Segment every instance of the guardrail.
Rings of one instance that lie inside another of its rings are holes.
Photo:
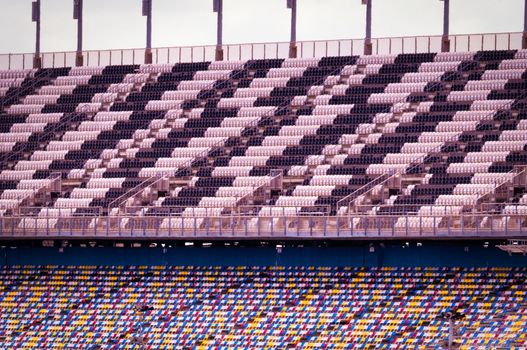
[[[464,34],[449,35],[451,52],[487,50],[518,49],[522,48],[522,32],[507,32],[503,33]],[[371,39],[373,54],[391,54],[437,52],[441,51],[441,35],[434,36],[418,36],[375,38]],[[297,41],[298,58],[333,56],[362,55],[364,48],[364,39],[341,39],[337,40],[305,41]],[[290,42],[268,42],[266,43],[234,44],[223,45],[224,60],[238,60],[288,58]],[[215,61],[216,44],[206,46],[164,47],[152,48],[153,63],[159,64],[168,63]],[[83,52],[85,66],[96,66],[134,64],[144,64],[145,48],[134,48],[132,49],[92,50]],[[44,68],[75,66],[76,51],[68,52],[51,52],[41,53],[42,63]],[[32,67],[34,53],[0,54],[0,69],[23,69]]]
[[[370,192],[374,188],[379,185],[386,183],[388,179],[390,179],[395,175],[391,174],[382,174],[366,184],[362,186],[350,194],[343,198],[337,202],[337,212],[343,207],[348,207],[352,203],[359,197]]]
[[[518,208],[518,214],[461,213],[457,215],[423,215],[419,216],[381,215],[328,216],[320,215],[263,216],[247,216],[241,215],[194,217],[168,216],[122,216],[114,217],[90,215],[83,216],[59,217],[26,216],[22,217],[0,217],[0,237],[17,239],[54,237],[61,238],[112,238],[149,239],[161,238],[182,239],[188,238],[203,239],[255,239],[264,238],[287,239],[322,239],[326,238],[339,239],[384,238],[514,238],[527,237],[527,216],[524,209]]]
[[[457,142],[461,132],[457,132],[454,136],[447,140],[442,142],[439,146],[427,151],[427,154],[416,157],[407,167],[404,172],[395,171],[388,175],[384,173],[344,198],[337,202],[337,207],[338,211],[342,207],[348,207],[348,213],[351,213],[349,206],[354,203],[354,202],[358,197],[368,195],[372,190],[378,186],[382,186],[391,181],[394,181],[398,177],[409,174],[413,174],[415,170],[417,170],[425,165],[425,162],[428,158],[441,153],[444,146],[450,143]],[[527,167],[521,166],[509,172],[516,174],[512,182],[525,181],[527,177]],[[509,102],[503,104],[499,107],[484,116],[492,116],[498,111],[503,109],[506,110],[509,108]],[[527,100],[527,91],[515,100],[518,102]],[[499,186],[507,183],[507,181],[500,183],[496,183],[493,191],[486,193],[488,195],[494,192]],[[485,196],[481,196],[478,200],[483,201]],[[484,120],[483,115],[480,121]],[[424,173],[424,170],[419,171]],[[510,104],[512,105],[514,101]]]

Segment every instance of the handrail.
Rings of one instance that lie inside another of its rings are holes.
[[[347,206],[353,201],[360,196],[367,193],[374,187],[385,182],[388,178],[388,174],[384,173],[386,174],[382,174],[366,184],[360,187],[350,194],[343,198],[337,202],[337,211],[343,206]]]
[[[504,185],[513,181],[514,181],[514,176],[512,180],[512,181],[508,179],[504,179],[503,181],[497,181],[493,183],[488,184],[490,185],[494,185],[492,189],[482,194],[477,194],[478,196],[477,200],[478,202],[484,200],[486,196],[494,194],[498,188]],[[510,172],[504,173],[505,174],[515,174],[515,170],[508,171]]]
[[[450,142],[454,142],[458,139],[459,135],[453,135],[455,136],[445,141],[440,145],[436,147],[429,151],[426,156],[418,156],[410,163],[408,168],[406,168],[404,173],[407,174],[411,171],[416,169],[425,164],[426,158],[440,152],[440,151],[444,145]],[[366,187],[371,187],[365,192],[359,194],[358,193],[356,197],[367,194],[370,191],[377,185],[383,184],[401,174],[399,171],[397,171],[387,178],[383,180],[381,178],[384,174],[373,180],[369,183],[347,196],[350,197],[358,191]],[[490,113],[486,114],[487,117],[493,115],[503,107],[506,107],[508,103],[504,103],[495,110]],[[527,92],[525,92],[515,101],[521,101],[527,99]],[[337,210],[342,206],[339,204],[343,199],[337,203]],[[380,183],[376,183],[377,181],[381,181]]]
[[[22,87],[23,81],[22,84],[16,89],[21,89],[13,96],[7,96],[7,93],[2,99],[2,103],[0,107],[0,112],[4,112],[4,109],[14,104],[5,104],[4,99],[7,97],[11,98],[15,98],[18,102],[23,96],[27,96],[27,92],[28,94],[32,88],[33,92],[35,88],[42,77],[35,78],[34,76],[31,77],[31,72],[27,72],[29,73],[24,77],[24,81],[30,77],[31,79],[32,78],[30,86],[26,86]],[[44,75],[44,78],[48,78],[52,74],[48,71],[45,77]]]
[[[269,176],[269,178],[264,180],[260,185],[256,186],[252,186],[252,191],[238,198],[237,197],[237,202],[239,202],[249,197],[250,196],[255,194],[255,192],[261,189],[271,185],[271,182],[278,178],[282,177],[282,174],[278,174],[280,175],[276,175],[273,177]],[[238,205],[235,207],[239,207]]]
[[[404,210],[404,216],[428,216],[432,215],[439,216],[456,216],[470,214],[484,214],[495,213],[490,208],[495,207],[513,206],[511,207],[525,206],[525,204],[506,202],[484,202],[473,205],[475,206],[459,204],[460,205],[448,204],[426,204],[428,205],[416,204],[365,204],[357,205],[358,210],[351,215],[351,217],[358,215],[372,215],[379,216],[402,215],[397,213],[398,209],[405,209],[410,206],[418,206],[420,210],[414,211]],[[394,209],[380,214],[370,212],[373,208],[380,209]],[[450,209],[461,209],[460,211],[452,210]],[[473,210],[465,210],[467,207]]]
[[[163,178],[164,175],[160,174],[156,174],[140,183],[109,203],[108,208],[108,215],[111,211],[111,209],[120,207],[124,202],[141,192],[143,190],[152,185]]]
[[[159,173],[145,180],[140,184],[125,193],[112,202],[108,206],[108,211],[109,213],[116,203],[120,207],[121,203],[138,194],[143,189],[152,185],[156,182],[162,177],[169,175],[164,173],[159,175]],[[193,159],[190,160],[177,170],[175,177],[179,173],[186,171],[192,168],[192,164],[201,159],[206,159],[210,151],[208,150],[199,154]],[[236,78],[233,77],[221,82],[219,86],[228,86],[227,82],[233,79],[241,78],[244,72],[242,71],[236,73],[235,76]],[[221,142],[219,142],[211,147],[212,148],[221,147]],[[217,90],[222,87],[215,87],[215,90]]]
[[[66,113],[67,117],[66,120],[54,123],[50,130],[44,133],[38,135],[36,142],[42,142],[46,137],[55,133],[59,128],[59,127],[65,123],[67,124],[75,118],[79,113],[74,112],[72,113]],[[27,145],[27,141],[20,150],[14,151],[8,153],[1,157],[0,160],[1,168],[4,169],[7,165],[6,163],[15,157],[26,152]]]
[[[271,215],[231,215],[227,221],[224,215],[211,215],[197,217],[177,216],[147,216],[143,217],[125,216],[75,215],[66,217],[46,216],[0,216],[0,236],[5,238],[30,237],[51,239],[55,238],[127,238],[144,240],[169,239],[220,239],[238,238],[259,239],[263,238],[278,239],[361,239],[410,238],[421,239],[425,237],[434,238],[446,238],[479,239],[486,237],[510,239],[527,237],[527,219],[523,209],[516,214],[512,211],[505,213],[461,213],[457,215],[425,215],[421,216],[395,215],[372,216],[368,214],[356,215],[350,218],[319,215],[298,215],[294,214],[278,217]],[[172,218],[167,225],[164,219]]]
[[[53,208],[24,206],[19,208],[18,212],[0,217],[6,219],[12,218],[17,219],[28,217],[37,217],[33,214],[29,214],[35,209],[55,209],[70,215],[41,215],[37,218],[55,218],[62,219],[77,216],[90,218],[113,219],[118,217],[141,218],[146,220],[150,217],[157,218],[178,218],[183,217],[173,211],[176,209],[184,209],[189,207],[179,206],[162,206],[130,207],[133,208],[141,208],[146,210],[155,209],[165,209],[168,213],[161,215],[158,213],[150,216],[144,215],[136,215],[127,213],[116,216],[104,214],[103,207],[89,207],[90,212],[75,215],[78,208]],[[293,213],[288,213],[285,217],[323,216],[329,219],[368,218],[369,219],[380,218],[401,217],[416,218],[415,213],[396,214],[390,213],[385,213],[373,216],[367,213],[354,213],[350,216],[343,217],[336,215],[328,215],[330,207],[329,205],[315,205],[311,206],[303,206],[302,208],[324,209],[318,210],[302,212],[298,210]],[[464,217],[477,216],[508,216],[509,214],[491,212],[479,209],[475,211],[454,213],[436,213],[426,212],[416,216],[419,217],[433,217],[440,218],[464,216]],[[244,205],[239,207],[248,210],[234,213],[221,213],[210,216],[225,219],[243,217],[249,218],[257,216],[262,217],[275,217],[265,214],[254,215],[249,209],[260,209],[267,206],[261,205]],[[527,204],[511,203],[497,203],[513,208],[512,212],[516,211],[517,215],[523,215],[517,208],[522,208],[527,206]],[[184,218],[200,218],[203,216],[197,215],[189,215]],[[288,206],[270,206],[273,208],[296,208]],[[442,205],[439,207],[457,207],[454,205]],[[214,209],[209,207],[207,210]],[[524,219],[527,219],[524,214]]]
[[[520,49],[522,32],[504,32],[498,33],[449,34],[452,52],[500,49]],[[435,52],[440,51],[442,35],[424,36],[382,37],[371,39],[374,54],[395,54],[404,53]],[[326,56],[339,56],[363,54],[364,38],[347,39],[296,41],[299,58],[306,58]],[[267,59],[274,58],[287,58],[290,42],[259,42],[249,43],[225,44],[221,46],[226,56],[226,60],[241,60],[261,58]],[[160,47],[151,49],[155,63],[172,63],[210,61],[214,60],[217,45],[167,47]],[[131,48],[127,49],[88,50],[83,52],[85,66],[93,66],[123,64],[143,64],[145,48]],[[76,51],[45,52],[40,54],[44,67],[63,67],[74,65]],[[27,69],[35,53],[8,53],[0,55],[1,69]]]
[[[494,185],[493,189],[483,194],[479,195],[477,202],[482,202],[477,204],[480,206],[492,204],[490,202],[486,202],[484,201],[485,197],[486,197],[495,193],[500,187],[510,183],[512,184],[519,176],[527,174],[527,166],[524,166],[523,169],[518,172],[516,169],[514,169],[504,174],[510,174],[515,175],[510,179],[505,179],[498,183],[494,183],[490,185]],[[501,204],[508,205],[508,203],[499,203]]]
[[[239,206],[241,215],[250,217],[253,216],[261,216],[265,217],[267,214],[260,214],[262,208],[267,208],[278,209],[279,212],[281,208],[284,216],[291,216],[297,215],[302,217],[312,215],[319,216],[323,216],[330,217],[331,209],[331,205],[318,205],[300,206],[268,205],[243,205]],[[285,215],[285,208],[290,209],[294,208],[295,210],[294,214],[289,213]],[[253,212],[255,208],[258,212]],[[307,210],[305,212],[301,211],[303,209]],[[257,215],[251,215],[251,213],[255,214]]]
[[[96,207],[82,208],[85,212],[88,208],[90,212],[80,213],[76,213],[75,211],[81,208],[57,208],[51,207],[29,206],[23,206],[18,208],[18,212],[17,215],[7,216],[3,217],[18,217],[22,218],[26,217],[30,217],[46,219],[48,218],[61,219],[73,217],[83,217],[96,218],[103,217],[103,207],[97,206]],[[56,210],[59,215],[49,215],[49,210]],[[41,215],[40,211],[45,210],[46,215]],[[39,213],[34,213],[38,210]]]
[[[157,174],[143,181],[143,182],[119,197],[120,202],[117,201],[117,199],[111,202],[108,207],[108,213],[114,207],[117,202],[119,207],[122,202],[138,194],[135,190],[136,187],[144,186],[139,191],[143,189],[152,185],[159,180],[158,175],[165,176],[169,174],[162,174]],[[190,160],[177,170],[175,177],[179,173],[186,171],[192,168],[192,164],[201,159],[206,159],[210,151],[208,150],[199,154],[193,159]],[[241,78],[245,71],[241,70],[232,77],[222,82],[214,89],[217,90],[224,86],[228,86],[228,81],[235,79]],[[220,148],[223,143],[219,142],[210,148]]]
[[[40,187],[28,189],[33,192],[18,195],[16,198],[9,198],[12,200],[18,200],[20,205],[21,204],[25,201],[30,198],[34,198],[42,189],[47,188],[51,188],[54,184],[55,181],[60,181],[61,179],[61,174],[59,173],[52,173],[51,175],[46,178],[46,180],[49,180],[49,183],[42,184]],[[0,209],[8,209],[1,202],[0,204]],[[14,209],[18,209],[19,211],[23,208],[27,208],[18,206],[15,208],[11,208]]]
[[[7,198],[4,200],[14,200],[19,201],[19,205],[20,204],[27,199],[31,197],[34,197],[38,191],[38,189],[30,189],[31,193],[27,194],[26,193],[22,193],[18,194],[15,198],[11,198],[7,199]],[[4,204],[0,202],[0,210],[16,209],[16,207],[12,208],[10,208],[4,205]]]
[[[36,142],[40,142],[45,139],[48,135],[55,133],[58,128],[62,125],[71,121],[78,113],[74,112],[72,113],[65,113],[62,115],[69,115],[64,122],[60,121],[56,123],[52,124],[51,129],[44,133],[39,133],[38,137]],[[12,159],[14,157],[26,151],[27,141],[26,141],[21,149],[4,154],[0,159],[1,168],[4,169],[6,165],[5,163]],[[45,76],[37,78],[32,82],[32,88],[34,89],[40,81],[42,79],[48,78],[51,76],[51,72],[47,72]],[[22,98],[21,94],[16,94],[19,100]],[[2,110],[4,108],[2,105]]]

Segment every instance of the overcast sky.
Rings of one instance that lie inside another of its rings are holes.
[[[84,49],[140,48],[145,46],[145,18],[141,16],[141,0],[84,0]],[[212,0],[153,0],[153,47],[215,44],[216,17],[212,10]],[[224,43],[289,41],[290,10],[286,9],[286,0],[224,0]],[[360,0],[298,0],[298,40],[360,38],[364,37],[365,7]],[[424,35],[437,35],[442,33],[442,3],[438,0],[373,0],[372,37]],[[451,0],[451,33],[518,32],[523,30],[524,0]],[[0,0],[0,53],[34,52],[35,24],[31,22],[31,0]],[[42,0],[42,51],[74,51],[76,47],[76,22],[72,18],[72,0]]]

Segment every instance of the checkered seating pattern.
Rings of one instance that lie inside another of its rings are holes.
[[[1,115],[0,151],[2,157],[0,205],[3,214],[15,212],[29,194],[27,181],[47,179],[52,172],[61,172],[64,182],[63,194],[32,213],[36,216],[48,217],[50,212],[66,215],[84,215],[99,211],[106,214],[111,203],[145,180],[159,175],[171,178],[169,189],[160,193],[146,193],[128,206],[153,207],[147,215],[164,214],[163,207],[173,207],[172,214],[183,217],[190,211],[210,209],[219,214],[229,214],[259,187],[269,182],[271,169],[283,169],[287,184],[283,191],[258,204],[263,214],[279,206],[282,212],[306,212],[319,209],[336,216],[339,200],[381,175],[397,173],[420,175],[420,183],[403,189],[368,214],[437,213],[447,205],[457,212],[473,207],[486,194],[494,192],[498,181],[506,181],[514,167],[527,163],[526,117],[527,50],[440,53],[286,59],[123,66],[63,68],[16,73],[3,72],[4,94],[11,96],[23,78],[35,81],[33,90],[20,92]],[[36,219],[30,225],[49,225],[49,219]],[[165,218],[159,218],[158,227],[171,225]],[[518,193],[511,203],[515,204],[524,193]],[[186,183],[173,181],[184,177],[191,179]],[[175,225],[188,226],[183,219]]]

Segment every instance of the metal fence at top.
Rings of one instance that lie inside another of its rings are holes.
[[[522,48],[522,32],[517,32],[500,33],[450,35],[451,52],[518,49]],[[418,53],[437,52],[441,51],[441,35],[435,36],[419,36],[376,38],[372,38],[372,53],[377,55],[384,54]],[[302,41],[297,42],[298,58],[305,58],[333,56],[362,55],[364,50],[364,39],[343,39],[341,40]],[[222,45],[225,60],[234,61],[238,60],[288,58],[290,42],[270,42],[268,43],[233,44]],[[160,64],[172,64],[186,62],[193,62],[214,61],[216,49],[215,44],[205,46],[171,47],[152,48],[153,63]],[[98,66],[132,64],[143,64],[145,48],[139,49],[120,49],[83,51],[84,65],[89,66]],[[26,69],[32,67],[34,53],[0,54],[0,69]],[[53,52],[41,53],[43,68],[75,66],[75,51],[69,52]]]

